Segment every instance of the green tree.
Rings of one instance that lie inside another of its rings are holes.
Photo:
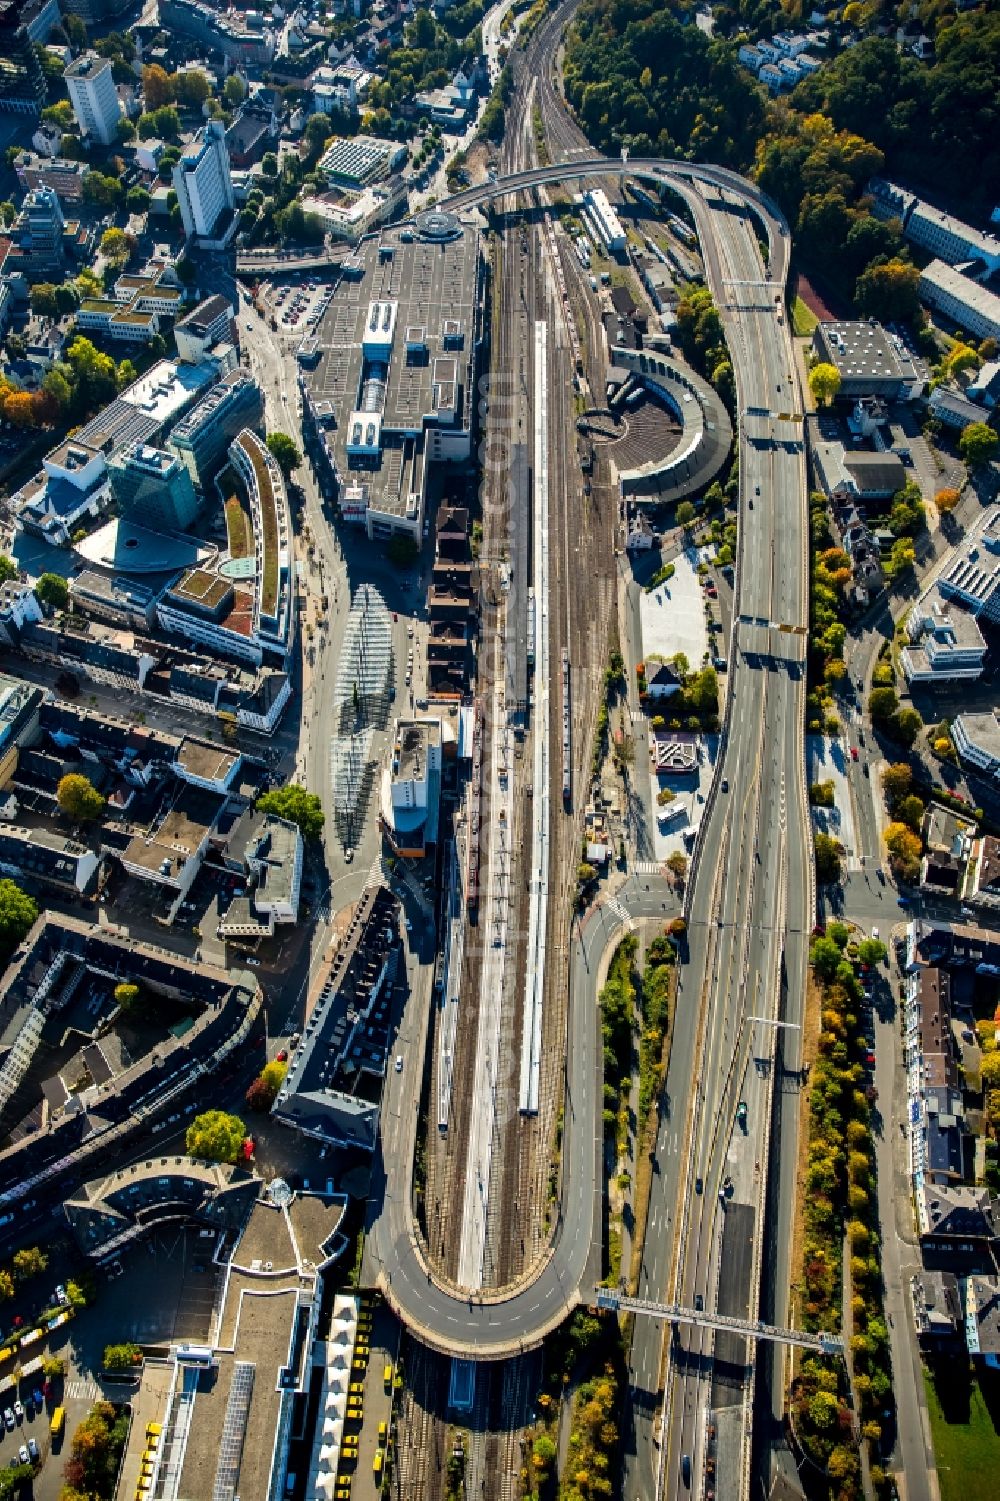
[[[972,468],[987,463],[994,456],[997,446],[998,434],[984,422],[972,422],[964,428],[959,438],[959,450],[966,463]]]
[[[300,830],[304,839],[319,839],[325,820],[320,798],[297,784],[290,784],[284,787],[270,790],[258,798],[256,806],[261,811],[272,814],[295,824]]]
[[[44,122],[57,125],[62,132],[69,130],[73,126],[75,119],[73,108],[69,99],[64,98],[42,109],[41,117]]]
[[[49,370],[43,379],[42,389],[55,400],[62,413],[69,407],[73,394],[73,389],[63,370],[56,366]]]
[[[888,687],[873,688],[869,696],[868,705],[868,712],[874,723],[884,725],[888,724],[896,714],[899,706],[898,699],[895,689]]]
[[[0,1268],[0,1300],[6,1301],[12,1299],[15,1294],[15,1284],[12,1275],[5,1269]]]
[[[261,171],[265,177],[276,178],[278,174],[278,163],[277,156],[272,152],[265,153],[261,162]]]
[[[809,372],[808,379],[810,390],[815,400],[820,407],[828,406],[838,395],[841,385],[841,375],[834,365],[824,362],[818,362]]]
[[[246,1135],[245,1123],[238,1117],[220,1110],[210,1110],[194,1118],[186,1133],[186,1149],[189,1155],[197,1158],[220,1162],[235,1163]]]
[[[58,315],[63,315],[74,312],[79,308],[80,300],[77,290],[72,282],[63,282],[55,287],[55,298]]]
[[[886,947],[880,940],[868,938],[861,941],[858,947],[858,956],[862,962],[873,967],[883,962],[887,955]]]
[[[286,433],[279,431],[273,431],[267,435],[267,446],[286,479],[290,478],[291,472],[302,464],[302,456],[294,442]]]
[[[117,372],[114,360],[108,355],[98,350],[91,340],[78,335],[66,351],[66,360],[73,374],[75,391],[87,410],[108,404],[117,393]]]
[[[45,1377],[51,1380],[65,1375],[66,1367],[64,1359],[50,1352],[42,1355],[42,1372]]]
[[[136,1343],[126,1342],[105,1345],[103,1356],[103,1366],[105,1370],[117,1371],[130,1369],[140,1362],[143,1356],[140,1348]]]
[[[211,91],[207,76],[197,68],[173,74],[170,79],[173,96],[176,102],[189,109],[200,110],[209,97]]]
[[[57,788],[57,802],[64,813],[76,822],[92,821],[100,817],[103,812],[106,800],[94,787],[85,775],[71,772],[62,777]]]
[[[234,110],[242,103],[246,93],[246,89],[243,80],[238,74],[232,73],[227,77],[223,86],[223,103],[227,109]]]
[[[7,955],[16,947],[30,930],[38,916],[38,906],[11,878],[3,877],[0,881],[0,955]]]
[[[898,802],[908,795],[912,787],[913,775],[912,771],[908,764],[904,762],[888,764],[882,772],[882,784],[890,809],[894,808]]]
[[[0,584],[18,578],[18,569],[15,563],[6,555],[0,554]]]
[[[915,742],[923,727],[923,722],[918,712],[911,707],[901,710],[894,718],[891,728],[892,733],[896,739],[906,746],[912,746]]]
[[[78,50],[86,47],[88,39],[86,25],[82,18],[76,14],[68,11],[62,17],[62,24],[73,47]]]
[[[840,877],[842,848],[836,839],[819,831],[814,837],[817,882],[827,884],[838,881]]]
[[[54,318],[58,316],[58,308],[56,300],[56,290],[54,284],[43,282],[38,282],[30,290],[30,305],[33,312],[40,316]]]
[[[66,607],[68,600],[68,585],[66,579],[61,575],[47,572],[40,576],[35,586],[35,593],[40,602],[48,608],[62,610]]]
[[[902,321],[914,323],[920,318],[920,307],[918,294],[919,272],[916,267],[899,259],[892,259],[882,263],[873,263],[858,279],[855,291],[855,301],[859,312],[867,316],[873,316],[885,321]]]
[[[696,515],[695,506],[689,501],[683,501],[676,507],[676,521],[679,526],[687,528],[694,522]]]
[[[139,184],[129,190],[126,197],[126,205],[130,213],[137,214],[147,213],[151,200],[148,190]]]
[[[116,178],[91,169],[84,177],[81,191],[84,202],[104,210],[118,207],[123,198],[123,184]]]
[[[815,938],[810,951],[810,960],[819,978],[827,983],[832,982],[836,975],[842,959],[842,950],[830,935]]]
[[[900,822],[904,823],[915,832],[920,831],[925,809],[923,801],[912,793],[896,801],[893,808],[893,817]]]

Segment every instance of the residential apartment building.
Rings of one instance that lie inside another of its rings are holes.
[[[214,295],[202,301],[174,325],[174,334],[178,355],[183,362],[198,364],[216,344],[229,342],[232,336],[233,320],[233,309],[228,299],[220,295]]]
[[[115,83],[111,60],[90,52],[79,55],[65,70],[64,77],[76,118],[83,135],[107,147],[118,141],[118,126],[122,110]]]
[[[14,170],[21,188],[25,191],[43,187],[53,189],[63,202],[79,202],[82,197],[83,181],[89,169],[84,162],[67,160],[59,157],[50,157],[23,150],[14,159]]]
[[[212,120],[204,126],[200,139],[186,148],[173,170],[173,185],[177,196],[186,237],[216,242],[235,231],[235,200],[225,139],[225,127],[220,121]]]
[[[47,83],[23,14],[24,7],[19,0],[0,0],[0,112],[36,116],[40,113],[47,95]]]

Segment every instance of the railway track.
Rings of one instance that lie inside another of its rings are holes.
[[[437,1407],[440,1397],[442,1373],[444,1368],[444,1390],[447,1391],[446,1361],[406,1336],[401,1351],[408,1380],[401,1397],[396,1424],[396,1452],[391,1481],[391,1494],[395,1501],[445,1501],[446,1430]]]

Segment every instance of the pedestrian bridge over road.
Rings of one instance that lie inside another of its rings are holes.
[[[813,1333],[774,1326],[758,1321],[742,1320],[732,1316],[686,1308],[679,1305],[667,1305],[622,1295],[613,1289],[597,1288],[596,1304],[598,1308],[614,1312],[635,1313],[665,1320],[675,1325],[682,1323],[711,1330],[733,1333],[752,1340],[766,1340],[820,1352],[827,1355],[843,1355],[843,1339],[839,1336],[823,1332]]]

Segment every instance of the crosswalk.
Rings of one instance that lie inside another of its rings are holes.
[[[615,898],[611,896],[606,903],[607,907],[612,914],[617,917],[620,922],[627,923],[630,921],[630,915],[624,905]]]
[[[79,1401],[96,1401],[101,1395],[101,1389],[96,1381],[92,1379],[76,1378],[65,1381],[64,1390],[67,1399]]]
[[[635,874],[642,875],[660,875],[662,868],[660,862],[654,861],[640,861],[634,863],[631,868]]]

